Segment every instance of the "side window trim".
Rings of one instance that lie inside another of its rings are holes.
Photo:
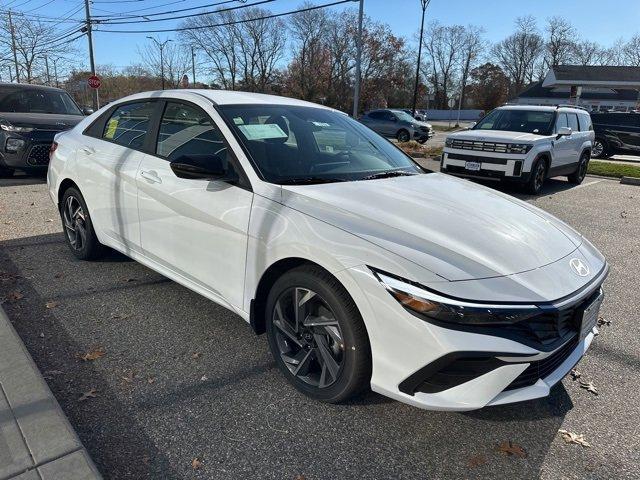
[[[238,160],[234,151],[214,119],[201,106],[187,100],[176,98],[168,98],[164,97],[159,101],[154,114],[154,119],[150,123],[150,134],[146,136],[149,141],[148,151],[145,153],[168,162],[168,159],[156,153],[156,147],[163,116],[168,103],[176,103],[185,105],[200,110],[209,118],[213,125],[217,128],[230,156],[229,159],[237,173],[240,179],[238,183],[233,185],[249,191],[253,191],[250,181],[243,168]]]

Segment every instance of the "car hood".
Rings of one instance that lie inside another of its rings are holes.
[[[0,119],[3,119],[17,126],[32,127],[38,129],[60,131],[70,129],[86,117],[79,115],[51,114],[37,113],[24,113],[0,112]]]
[[[477,141],[491,141],[520,142],[534,142],[543,138],[545,136],[529,133],[493,130],[468,130],[464,131],[458,132],[449,135],[448,138]]]
[[[425,268],[446,280],[455,281],[498,277],[532,270],[552,263],[576,250],[582,241],[582,237],[560,221],[532,206],[494,190],[446,175],[433,173],[406,177],[304,186],[282,186],[282,200],[285,205],[353,234]]]

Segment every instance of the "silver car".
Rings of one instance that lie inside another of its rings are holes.
[[[401,142],[407,142],[414,139],[420,143],[424,143],[433,136],[433,129],[431,125],[417,120],[410,115],[401,110],[393,109],[379,109],[365,113],[359,121],[381,135],[390,138],[394,138]]]

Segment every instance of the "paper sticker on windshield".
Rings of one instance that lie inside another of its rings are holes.
[[[233,120],[236,125],[240,125],[244,124],[244,120],[240,117],[235,117]]]
[[[249,125],[238,125],[239,128],[248,140],[260,140],[267,139],[288,138],[288,135],[283,131],[279,125],[275,124],[251,124]]]
[[[106,132],[105,133],[105,138],[109,139],[113,139],[118,125],[118,119],[110,119],[108,123]]]
[[[330,125],[329,123],[319,122],[314,121],[312,122],[315,126],[322,127],[330,127]]]

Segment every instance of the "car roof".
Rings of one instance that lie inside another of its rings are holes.
[[[192,94],[207,98],[217,105],[253,105],[257,104],[268,105],[304,106],[331,110],[335,110],[328,107],[310,102],[287,97],[250,92],[206,89],[176,89],[172,90],[163,90],[142,92],[118,100],[117,102],[151,98],[160,98],[164,96],[170,96],[172,93],[181,95],[186,94]]]
[[[584,109],[580,108],[576,108],[565,106],[549,106],[531,105],[521,104],[519,105],[506,105],[496,108],[502,110],[515,110],[538,111],[554,112],[557,111],[570,111],[576,113],[588,113]]]
[[[0,88],[5,87],[12,88],[16,90],[25,89],[45,90],[50,91],[55,91],[59,92],[65,90],[58,88],[49,86],[32,84],[16,83],[0,82]]]

